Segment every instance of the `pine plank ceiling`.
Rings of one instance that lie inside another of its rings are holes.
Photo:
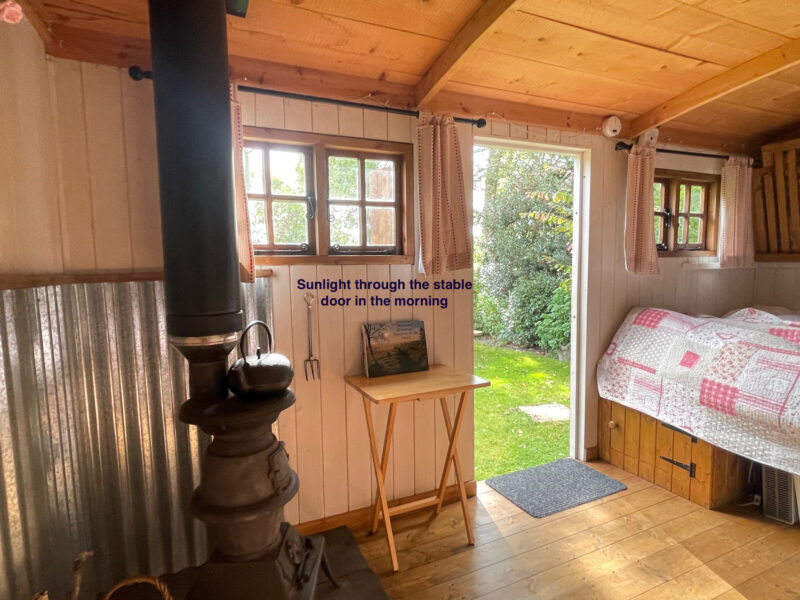
[[[800,0],[251,0],[246,19],[228,17],[232,76],[274,89],[407,108],[422,106],[428,109],[584,130],[596,130],[604,116],[616,113],[626,125],[624,134],[633,135],[652,124],[661,125],[661,141],[737,151],[800,132]],[[120,66],[149,65],[147,0],[27,0],[23,3],[52,55]]]

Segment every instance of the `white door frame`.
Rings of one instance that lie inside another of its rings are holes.
[[[479,135],[473,138],[473,145],[480,145],[569,155],[575,159],[573,193],[573,244],[571,320],[570,420],[569,452],[571,457],[586,460],[586,378],[588,374],[586,355],[587,318],[586,303],[588,296],[588,274],[584,271],[588,261],[590,213],[588,204],[590,180],[590,150],[586,148],[546,144]]]

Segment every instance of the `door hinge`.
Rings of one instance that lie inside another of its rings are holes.
[[[688,472],[691,479],[696,477],[696,465],[693,461],[688,465],[679,461],[664,456],[660,456],[661,459]]]
[[[685,435],[689,436],[691,439],[691,443],[697,443],[698,439],[697,437],[679,428],[669,424],[661,422],[663,426],[675,432]]]

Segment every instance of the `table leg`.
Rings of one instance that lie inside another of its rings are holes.
[[[397,403],[390,403],[390,410],[387,421],[381,463],[381,471],[384,483],[387,475],[390,452],[391,442],[393,435],[393,431],[397,410]],[[380,509],[379,496],[376,494],[372,526],[369,534],[373,534],[377,532],[381,513]]]
[[[384,484],[385,476],[385,472],[378,452],[378,448],[374,428],[371,409],[371,401],[364,396],[363,400],[365,415],[370,443],[372,459],[377,481],[378,491],[378,499],[380,503],[380,507],[383,513],[391,559],[394,572],[399,570],[393,534]],[[391,426],[394,423],[392,418],[396,403],[393,403],[388,422],[387,423],[387,433],[384,445],[384,455],[386,455],[388,446],[387,442],[391,437]],[[378,507],[376,501],[376,512]]]
[[[446,429],[450,438],[450,444],[447,456],[446,463],[440,488],[436,511],[437,515],[441,510],[449,469],[450,460],[453,464],[459,489],[460,501],[469,543],[471,546],[475,543],[473,530],[468,509],[466,492],[457,447],[457,442],[466,403],[466,390],[461,394],[456,416],[455,426],[451,425],[450,416],[446,398],[441,398],[440,402]]]

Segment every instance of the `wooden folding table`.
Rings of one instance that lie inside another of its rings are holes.
[[[385,523],[389,548],[394,572],[399,569],[391,522],[391,517],[429,507],[435,506],[435,514],[440,514],[452,463],[454,467],[469,545],[474,544],[474,537],[468,511],[466,494],[457,447],[457,442],[465,410],[467,391],[491,385],[489,381],[444,365],[433,365],[425,371],[373,378],[361,376],[349,376],[345,378],[347,383],[359,392],[362,396],[378,490],[374,511],[371,533],[376,533],[381,517]],[[385,484],[390,450],[398,404],[403,402],[436,398],[440,400],[441,409],[449,441],[438,490],[435,495],[389,508],[385,490]],[[390,405],[382,454],[379,453],[372,415],[372,403]],[[446,395],[460,393],[455,422],[451,421]]]

